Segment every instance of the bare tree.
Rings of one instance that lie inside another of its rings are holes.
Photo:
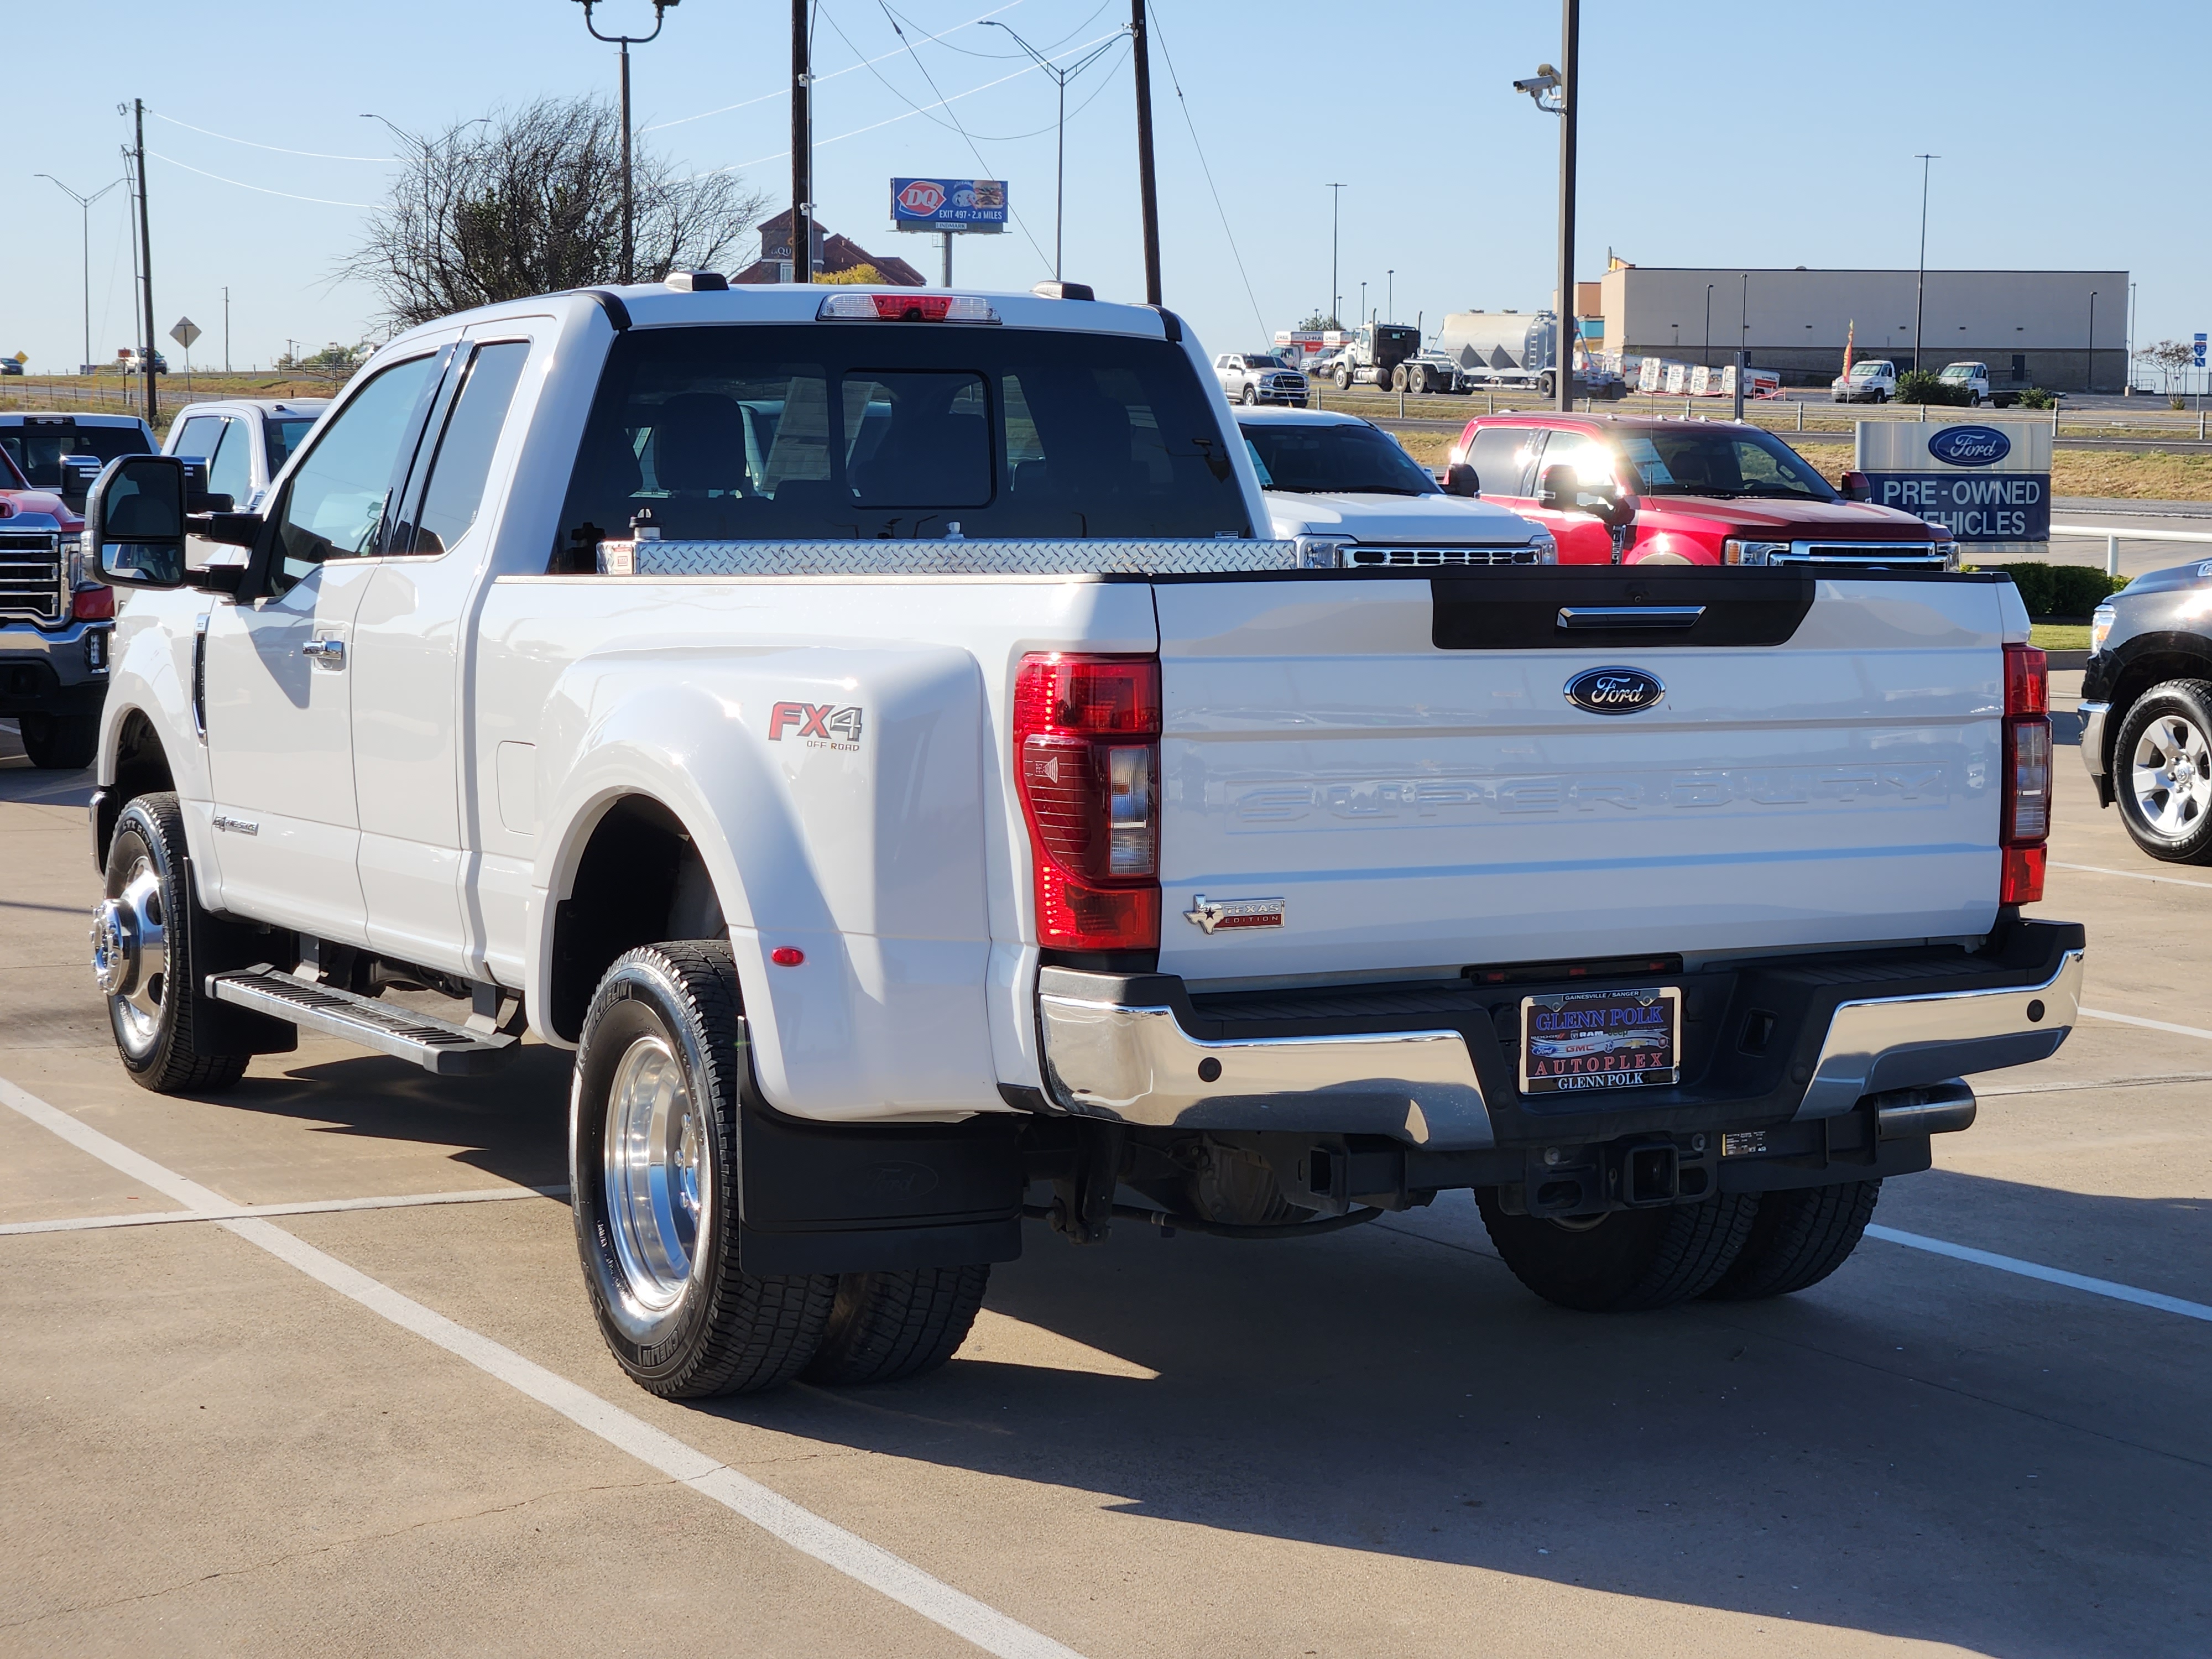
[[[486,303],[618,280],[621,242],[621,129],[617,110],[600,99],[545,99],[428,136],[397,131],[409,149],[409,162],[338,274],[370,285],[395,331]],[[635,144],[635,270],[640,280],[659,280],[673,269],[713,269],[748,235],[766,200],[732,172],[682,177],[666,159]]]
[[[2185,386],[2187,374],[2195,363],[2193,343],[2169,339],[2137,349],[2135,355],[2138,361],[2159,372],[2161,378],[2161,391],[2171,396],[2178,377]]]

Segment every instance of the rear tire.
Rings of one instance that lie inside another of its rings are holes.
[[[2126,710],[2110,757],[2111,775],[2123,824],[2136,847],[2156,860],[2197,864],[2212,860],[2212,681],[2172,680],[2153,687]]]
[[[1618,1312],[1656,1310],[1700,1297],[1723,1277],[1748,1237],[1757,1211],[1757,1199],[1728,1194],[1661,1208],[1613,1211],[1566,1225],[1548,1218],[1508,1215],[1499,1209],[1492,1189],[1477,1189],[1477,1200],[1488,1232],[1505,1263],[1528,1289],[1556,1305],[1581,1311]]]
[[[804,1369],[820,1348],[840,1281],[833,1274],[754,1277],[738,1267],[738,1158],[740,997],[730,947],[726,941],[684,941],[641,947],[618,957],[601,981],[585,1018],[571,1087],[572,1212],[588,1292],[606,1345],[634,1382],[661,1397],[690,1398],[761,1391],[780,1386]]]
[[[1828,1187],[1767,1193],[1759,1195],[1749,1237],[1724,1274],[1703,1295],[1715,1300],[1754,1300],[1790,1294],[1817,1284],[1836,1271],[1857,1247],[1878,1200],[1882,1182],[1878,1179]]]
[[[94,977],[105,998],[118,1053],[133,1081],[155,1093],[172,1094],[225,1088],[243,1076],[249,1055],[214,1051],[199,1034],[216,1006],[201,992],[191,945],[204,917],[190,889],[185,855],[186,841],[179,799],[172,792],[139,795],[123,808],[110,843],[103,903],[95,910],[93,939]]]
[[[90,766],[96,754],[100,722],[98,715],[60,715],[27,714],[19,718],[20,732],[24,749],[33,767],[44,769],[77,770]]]
[[[840,1274],[826,1334],[804,1374],[809,1381],[836,1386],[864,1385],[912,1378],[942,1367],[966,1339],[985,1295],[990,1272],[989,1264]]]
[[[1548,400],[1556,395],[1557,383],[1554,374],[1550,372],[1547,372],[1540,376],[1538,386],[1540,395]]]

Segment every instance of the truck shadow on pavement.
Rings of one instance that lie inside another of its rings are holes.
[[[866,1451],[1096,1494],[1102,1510],[1417,1562],[1475,1567],[1608,1593],[1933,1641],[2003,1656],[2203,1652],[2212,1588],[2189,1564],[2212,1530],[2212,1439],[2200,1407],[2212,1328],[1872,1241],[1828,1283],[1793,1298],[1611,1317],[1568,1314],[1529,1297],[1490,1251],[1471,1200],[1462,1194],[1335,1239],[1271,1246],[1121,1231],[1103,1249],[1080,1252],[1034,1226],[1023,1260],[998,1268],[977,1337],[945,1371],[912,1383],[838,1393],[805,1387],[700,1410]],[[1962,1176],[1931,1175],[1917,1205],[1884,1206],[1883,1222],[1910,1230],[1918,1211],[1952,1215],[1951,1236],[1983,1242],[1966,1218],[2032,1213],[2045,1238],[2148,1258],[2168,1237],[2204,1255],[2212,1206],[2088,1197]],[[1285,1562],[1289,1580],[1388,1602],[1434,1596],[1438,1579],[1375,1563],[1346,1568],[1327,1553]],[[1496,1587],[1463,1581],[1468,1617]],[[1152,1529],[1129,1535],[1132,1550],[1164,1547]]]

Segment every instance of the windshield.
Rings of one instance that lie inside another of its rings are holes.
[[[270,477],[273,477],[282,469],[289,455],[313,427],[318,416],[270,416],[264,422]]]
[[[60,464],[64,455],[89,455],[105,464],[121,456],[151,453],[138,426],[77,426],[69,420],[0,428],[0,443],[35,488],[58,490],[64,487]]]
[[[1885,359],[1858,363],[1852,369],[1850,378],[1856,380],[1873,378],[1892,372],[1892,364]]]
[[[618,337],[605,367],[568,491],[556,558],[601,538],[626,536],[635,514],[649,510],[664,538],[696,540],[939,538],[957,531],[967,538],[1206,538],[1252,534],[1244,500],[1211,409],[1219,393],[1195,380],[1180,348],[1167,343],[1067,331],[866,322],[796,326],[712,325],[634,330]]]
[[[1957,364],[1947,367],[1942,373],[1941,378],[1944,380],[1970,380],[1978,369],[1978,365]]]
[[[1623,456],[1637,473],[1636,493],[1659,495],[1696,495],[1708,497],[1780,497],[1829,501],[1838,498],[1820,475],[1782,442],[1764,434],[1734,430],[1669,429],[1625,434],[1619,440]]]
[[[1256,421],[1241,423],[1265,489],[1296,493],[1374,493],[1418,495],[1441,493],[1434,480],[1389,435],[1368,423],[1285,423]]]

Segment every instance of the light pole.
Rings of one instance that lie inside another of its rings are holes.
[[[1711,319],[1711,295],[1715,284],[1710,283],[1705,285],[1705,343],[1700,359],[1706,366],[1710,366]]]
[[[1577,84],[1580,0],[1562,0],[1562,47],[1559,68],[1540,64],[1535,76],[1512,82],[1515,90],[1528,94],[1539,109],[1560,118],[1558,234],[1559,274],[1557,359],[1554,374],[1557,407],[1564,414],[1573,410],[1573,267],[1577,159]]]
[[[92,364],[89,340],[88,213],[89,206],[126,181],[120,178],[88,197],[80,194],[52,175],[41,173],[37,175],[54,183],[80,205],[84,292],[83,301],[84,356],[80,362],[88,369]]]
[[[1923,189],[1918,260],[1916,281],[1916,312],[1913,370],[1917,373],[1921,370],[1922,337],[1924,308],[1925,244],[1928,211],[1929,169],[1933,160],[1942,158],[1936,155],[1923,154],[1915,157],[1923,161]]]
[[[1386,321],[1395,322],[1395,268],[1389,268],[1386,272]]]
[[[1360,284],[1360,307],[1358,314],[1360,322],[1363,325],[1368,319],[1367,313],[1367,305],[1365,297],[1368,283],[1363,280]]]
[[[1340,191],[1347,185],[1341,183],[1331,183],[1325,186],[1332,191],[1332,270],[1330,319],[1340,331],[1340,287],[1339,278],[1339,210],[1340,203]]]
[[[679,3],[681,0],[653,0],[655,24],[652,33],[643,37],[609,36],[600,33],[592,21],[592,9],[597,0],[578,0],[583,5],[588,33],[603,43],[617,44],[620,49],[619,90],[623,185],[623,223],[619,281],[626,284],[633,281],[634,229],[632,175],[632,126],[629,67],[629,46],[655,40],[665,22],[665,10]]]
[[[1066,68],[1061,68],[1036,49],[1008,25],[986,19],[986,26],[1000,28],[1055,82],[1058,98],[1058,149],[1055,180],[1055,239],[1054,277],[1056,282],[1062,276],[1062,221],[1064,216],[1065,105],[1067,83],[1114,48],[1122,32],[1118,33]]]
[[[2085,393],[2094,393],[2094,319],[2098,290],[2090,293],[2088,312],[2087,364],[2085,374]]]

